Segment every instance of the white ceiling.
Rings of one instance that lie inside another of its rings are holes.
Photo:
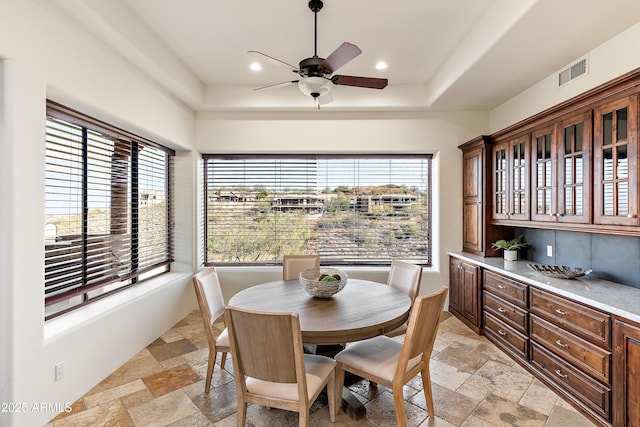
[[[338,110],[490,110],[540,80],[558,71],[602,43],[640,20],[640,0],[397,0],[325,0],[324,8],[318,13],[318,55],[325,58],[344,41],[356,44],[364,52],[339,70],[338,74],[389,78],[389,86],[382,90],[333,86],[334,102],[322,108]],[[259,91],[253,88],[296,79],[297,75],[283,68],[264,62],[262,72],[250,71],[249,66],[254,60],[246,51],[256,50],[296,66],[300,60],[313,55],[314,20],[305,0],[55,0],[57,4],[179,99],[197,111],[218,110],[286,110],[309,109],[314,103],[294,85]],[[373,67],[381,59],[389,64],[388,70],[378,71]]]

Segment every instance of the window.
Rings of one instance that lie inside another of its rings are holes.
[[[140,281],[168,271],[172,260],[173,203],[172,198],[173,151],[152,142],[91,118],[48,100],[46,124],[45,211],[45,317],[49,319],[102,297],[134,285]]]
[[[388,265],[393,258],[431,266],[431,155],[316,156],[222,155],[204,155],[205,264],[267,265],[281,263],[282,255],[319,253],[322,264],[375,265]]]

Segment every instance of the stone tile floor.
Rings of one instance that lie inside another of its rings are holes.
[[[219,367],[219,355],[213,378],[213,386],[209,394],[204,394],[204,376],[206,372],[208,348],[198,311],[194,311],[73,404],[73,410],[56,417],[45,427],[80,426],[236,426],[236,393],[231,358],[227,359],[224,369]],[[409,426],[522,426],[577,427],[594,425],[484,338],[476,335],[454,317],[444,313],[431,361],[431,370],[436,417],[429,420],[419,375],[403,389]],[[386,386],[370,387],[368,381],[363,380],[349,387],[365,405],[367,412],[366,418],[354,421],[341,411],[334,424],[329,421],[326,400],[321,397],[312,407],[311,426],[391,426],[396,425],[392,394]],[[249,426],[298,426],[298,417],[296,413],[250,405],[247,412]]]

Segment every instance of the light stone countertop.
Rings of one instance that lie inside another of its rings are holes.
[[[502,257],[484,257],[462,252],[448,252],[449,255],[477,264],[484,268],[540,288],[574,300],[615,315],[640,323],[640,289],[596,278],[589,275],[574,279],[556,279],[530,269],[527,265],[532,262],[526,260],[510,261],[504,261]]]

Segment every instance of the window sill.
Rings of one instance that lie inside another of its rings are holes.
[[[176,283],[183,281],[191,277],[190,273],[170,272],[146,281],[129,289],[119,292],[50,320],[44,323],[44,339],[45,343],[48,341],[86,325],[89,322],[95,321],[107,315],[113,315],[113,313],[150,295]]]

